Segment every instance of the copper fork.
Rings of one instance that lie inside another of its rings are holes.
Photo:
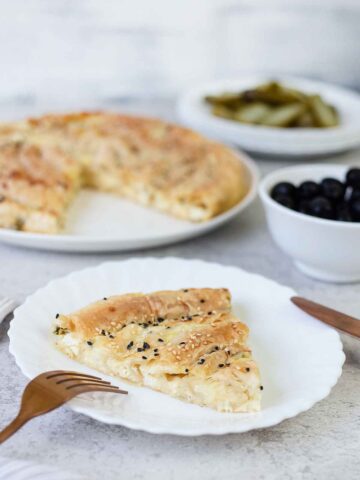
[[[81,373],[68,371],[57,370],[45,372],[34,378],[25,388],[23,394],[19,412],[15,419],[6,427],[0,433],[0,444],[8,438],[28,421],[33,418],[51,411],[59,407],[79,394],[91,392],[106,392],[126,394],[129,392],[120,389],[109,382],[105,381],[98,377]]]

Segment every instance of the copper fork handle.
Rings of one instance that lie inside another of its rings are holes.
[[[25,424],[32,417],[27,417],[19,413],[0,433],[0,444],[4,442],[6,440],[11,436]]]

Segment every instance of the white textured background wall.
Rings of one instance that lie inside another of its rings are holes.
[[[314,0],[310,3],[302,1],[178,0],[0,0],[0,101],[9,102],[17,98],[65,99],[112,98],[127,95],[171,95],[197,80],[240,74],[245,71],[258,70],[295,73],[322,78],[360,88],[360,0]]]

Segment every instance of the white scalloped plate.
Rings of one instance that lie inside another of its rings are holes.
[[[218,227],[231,220],[249,206],[256,196],[259,176],[258,170],[254,161],[242,152],[234,152],[245,167],[249,189],[245,197],[233,207],[225,212],[205,222],[196,223],[179,219],[156,210],[142,206],[113,194],[84,189],[76,196],[67,213],[65,230],[61,233],[56,235],[16,231],[7,229],[0,229],[0,241],[5,243],[44,250],[93,252],[102,251],[115,251],[134,250],[165,245],[202,235]]]
[[[95,375],[95,371],[69,359],[53,347],[52,324],[56,312],[70,312],[105,296],[135,291],[147,292],[160,289],[176,289],[186,287],[227,287],[232,291],[234,310],[250,328],[250,342],[261,371],[264,390],[262,412],[253,414],[234,414],[222,413],[183,402],[146,388],[138,387],[112,377],[103,377],[130,391],[128,396],[108,394],[86,394],[71,401],[69,405],[72,409],[106,423],[117,424],[154,433],[166,433],[184,435],[223,434],[233,432],[243,432],[253,429],[271,426],[308,409],[316,402],[327,396],[339,377],[344,359],[341,342],[337,332],[303,313],[290,303],[289,299],[295,292],[268,279],[236,268],[196,260],[143,258],[102,264],[98,267],[85,269],[53,281],[29,297],[23,305],[16,310],[10,329],[10,350],[24,374],[30,378],[46,370],[59,369],[78,370]]]

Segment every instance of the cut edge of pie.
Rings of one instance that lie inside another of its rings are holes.
[[[105,298],[69,315],[56,314],[55,331],[57,348],[71,358],[105,374],[121,378],[141,386],[146,386],[184,401],[212,408],[224,412],[254,412],[260,410],[261,390],[259,371],[247,342],[248,327],[232,314],[230,292],[226,289],[189,289],[174,291],[161,291],[148,294],[128,294]]]

